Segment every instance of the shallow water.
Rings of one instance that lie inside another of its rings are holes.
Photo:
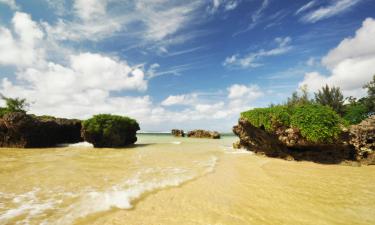
[[[143,225],[168,224],[304,224],[375,224],[375,167],[354,167],[335,165],[323,165],[307,162],[292,162],[256,156],[245,151],[233,151],[230,147],[235,138],[227,136],[220,140],[174,138],[167,135],[152,135],[140,134],[136,147],[121,149],[94,149],[84,145],[50,149],[0,149],[0,224],[118,224]]]

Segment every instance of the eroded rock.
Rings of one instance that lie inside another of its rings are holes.
[[[351,126],[350,129],[349,139],[349,143],[355,147],[356,152],[355,156],[356,160],[360,161],[364,164],[375,164],[375,115],[373,115],[367,119],[366,119],[359,124]]]
[[[201,138],[207,138],[216,139],[220,139],[220,133],[219,133],[216,131],[197,130],[192,130],[194,131],[189,131],[187,134],[188,137]]]
[[[20,112],[16,112],[12,113],[9,113],[0,118],[0,147],[7,147],[29,148],[46,147],[53,147],[58,144],[67,143],[77,143],[83,141],[80,135],[81,123],[79,120],[60,119],[51,117],[47,118],[30,115]]]
[[[172,129],[171,134],[176,137],[184,137],[185,135],[184,131],[182,130],[176,129]]]
[[[290,160],[301,160],[312,161],[322,163],[339,163],[348,160],[354,160],[354,148],[342,141],[338,141],[334,143],[312,143],[303,138],[298,129],[287,127],[278,127],[275,132],[271,133],[265,131],[264,129],[255,127],[245,119],[240,119],[238,125],[234,126],[233,131],[240,139],[239,143],[233,145],[236,147],[243,147],[251,151],[271,157],[275,157]]]

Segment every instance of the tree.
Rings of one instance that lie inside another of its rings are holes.
[[[287,99],[287,105],[290,106],[302,105],[311,103],[311,101],[309,98],[308,92],[308,88],[307,85],[304,85],[299,88],[301,93],[303,94],[299,95],[297,91],[293,92],[292,96]]]
[[[343,115],[344,111],[344,97],[339,87],[334,87],[334,85],[331,89],[327,84],[326,86],[322,87],[323,88],[316,93],[315,94],[315,101],[318,103],[322,105],[329,106],[337,112],[338,114]]]
[[[26,110],[29,105],[26,100],[27,99],[16,98],[12,98],[6,97],[0,93],[0,98],[5,101],[5,107],[1,107],[0,110],[0,116],[2,116],[7,113],[12,112],[26,112]]]
[[[373,76],[373,80],[368,83],[362,87],[367,90],[368,95],[364,100],[367,107],[370,112],[375,112],[375,75]]]

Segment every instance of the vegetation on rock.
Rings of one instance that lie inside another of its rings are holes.
[[[116,115],[104,114],[96,115],[89,119],[84,121],[83,124],[81,133],[84,140],[91,143],[96,147],[121,147],[129,145],[134,143],[137,141],[136,132],[140,129],[139,125],[136,120],[126,117]]]
[[[258,108],[241,113],[241,117],[247,120],[256,127],[264,129],[269,132],[275,132],[280,127],[294,127],[299,129],[303,137],[312,142],[331,142],[335,140],[340,133],[340,124],[341,120],[339,115],[330,108],[319,104],[306,104],[289,107],[287,106],[276,106],[268,108]]]
[[[5,114],[13,112],[21,112],[25,113],[28,106],[29,105],[26,101],[26,99],[16,98],[10,98],[3,96],[5,95],[0,94],[0,98],[4,101],[5,101],[5,107],[0,107],[0,117],[3,117]]]
[[[315,94],[315,102],[322,105],[329,106],[339,114],[342,115],[344,112],[344,97],[339,87],[332,87],[332,88],[327,85],[323,87],[321,87],[323,88],[316,93]]]

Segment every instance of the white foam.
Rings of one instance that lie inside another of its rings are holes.
[[[201,174],[197,174],[185,168],[168,167],[166,168],[149,168],[139,172],[129,179],[125,180],[122,184],[116,185],[105,191],[91,191],[83,195],[79,201],[68,208],[67,212],[63,213],[66,215],[53,224],[71,224],[78,218],[86,216],[93,213],[110,210],[111,208],[130,209],[133,207],[132,202],[142,197],[142,195],[160,190],[165,188],[176,187],[197,177],[202,176],[213,171],[217,161],[217,157],[211,157],[209,160],[197,163],[203,172]],[[151,176],[154,174],[161,174],[161,176]]]
[[[92,149],[93,145],[90,143],[86,142],[78,142],[80,143],[68,144],[70,143],[62,144],[57,145],[60,147],[91,147]]]
[[[224,150],[225,154],[253,154],[253,152],[249,151],[246,149],[245,148],[235,149],[231,146],[222,146],[220,147]]]
[[[183,142],[178,141],[169,142],[172,144],[179,145]]]
[[[30,218],[34,217],[43,213],[47,210],[54,208],[57,203],[54,199],[49,199],[42,201],[39,198],[38,200],[37,193],[41,190],[36,188],[29,192],[24,193],[16,196],[13,195],[13,203],[17,206],[7,210],[3,212],[0,216],[0,224],[8,224],[8,221],[19,216],[25,215],[25,217],[22,221],[18,221],[18,223],[23,224],[28,224],[30,219]],[[2,198],[6,196],[1,194],[0,199],[4,199]],[[5,197],[8,198],[12,196],[9,194]]]

